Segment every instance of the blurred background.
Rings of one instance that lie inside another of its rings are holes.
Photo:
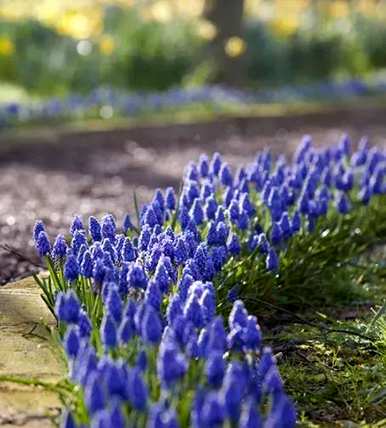
[[[316,90],[316,97],[324,90],[334,92],[330,82],[346,85],[344,90],[361,91],[360,83],[381,82],[384,91],[386,86],[386,0],[99,0],[0,0],[0,103],[34,102],[55,97],[88,96],[99,88],[119,91],[136,92],[163,91],[177,88],[188,91],[214,84],[251,91],[278,90],[285,85],[300,92]],[[107,109],[99,115],[109,117],[113,113]]]

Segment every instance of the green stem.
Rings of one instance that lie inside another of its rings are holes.
[[[62,383],[51,383],[42,381],[38,379],[32,378],[28,378],[20,377],[12,375],[0,375],[0,382],[8,382],[22,385],[38,387],[41,387],[47,390],[58,393],[69,392],[69,393],[73,391],[73,387],[69,385],[66,386]]]

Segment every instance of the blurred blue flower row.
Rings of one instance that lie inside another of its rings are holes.
[[[53,98],[45,101],[25,103],[6,103],[0,104],[0,126],[5,127],[27,122],[42,122],[48,119],[76,119],[90,117],[100,117],[106,119],[113,117],[134,117],[143,113],[155,112],[169,109],[193,106],[197,104],[207,105],[220,109],[227,106],[250,105],[261,103],[277,103],[303,101],[317,101],[330,100],[370,95],[381,95],[386,93],[386,81],[381,78],[372,81],[358,80],[349,80],[341,82],[324,82],[300,85],[291,85],[257,91],[249,91],[233,89],[219,86],[207,86],[190,89],[177,88],[162,92],[127,93],[109,88],[99,88],[87,95],[72,95],[65,98]]]

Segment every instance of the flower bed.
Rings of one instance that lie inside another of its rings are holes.
[[[65,350],[69,366],[68,381],[63,388],[63,399],[67,410],[63,420],[64,426],[212,427],[225,426],[256,427],[293,427],[297,418],[294,405],[286,393],[271,350],[263,345],[261,332],[256,317],[250,312],[264,302],[300,305],[309,293],[321,294],[323,299],[340,266],[358,256],[376,243],[386,231],[386,154],[362,140],[354,153],[348,136],[343,138],[338,145],[322,150],[313,149],[311,137],[305,136],[291,162],[282,157],[275,160],[268,152],[259,153],[254,161],[234,174],[217,152],[210,160],[205,154],[187,166],[181,193],[178,198],[173,189],[157,190],[152,201],[140,210],[136,207],[136,222],[126,215],[121,228],[110,214],[100,221],[91,216],[86,229],[80,217],[75,217],[68,237],[58,235],[52,247],[42,222],[37,222],[34,229],[34,238],[39,255],[45,258],[50,275],[47,279],[35,278],[43,292],[43,299],[58,321],[58,332]]]
[[[188,112],[193,109],[211,112],[235,111],[235,108],[253,106],[257,104],[265,104],[297,102],[325,102],[356,97],[373,96],[383,96],[386,89],[385,79],[379,78],[368,81],[364,80],[348,80],[340,82],[324,81],[318,83],[298,85],[288,85],[275,88],[256,91],[252,90],[247,91],[218,86],[206,86],[188,89],[182,88],[175,88],[162,92],[146,92],[130,93],[109,88],[99,88],[86,95],[73,94],[63,98],[56,97],[38,102],[20,103],[13,102],[0,104],[0,127],[10,127],[25,123],[45,123],[49,120],[54,121],[93,118],[110,119],[114,117],[122,118],[126,117],[133,118],[140,116],[184,109]]]

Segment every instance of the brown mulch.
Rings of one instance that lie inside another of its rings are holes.
[[[311,134],[317,144],[329,144],[337,140],[343,132],[348,132],[355,142],[362,135],[369,135],[371,143],[386,146],[386,108],[357,108],[329,112],[278,117],[227,118],[214,122],[180,125],[154,126],[97,131],[75,131],[52,129],[49,133],[27,132],[22,136],[12,137],[0,134],[0,284],[26,276],[37,269],[39,262],[32,245],[31,232],[34,221],[39,218],[46,222],[49,234],[53,238],[56,233],[66,231],[74,214],[81,214],[86,222],[88,215],[101,215],[107,212],[113,213],[120,222],[125,212],[133,212],[132,196],[135,189],[142,201],[150,198],[155,187],[178,186],[185,164],[190,160],[197,159],[201,152],[211,153],[218,150],[235,166],[241,163],[250,161],[258,150],[268,146],[275,152],[291,153],[303,134]]]

